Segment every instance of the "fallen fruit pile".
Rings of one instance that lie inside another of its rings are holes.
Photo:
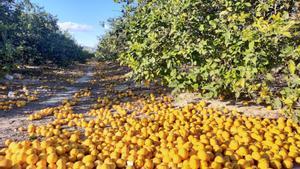
[[[14,108],[12,107],[22,107],[26,105],[27,103],[26,101],[20,100],[15,100],[17,101],[11,100],[7,100],[9,101],[4,101],[0,102],[0,110],[9,110]]]
[[[19,92],[21,91],[14,92],[13,97],[15,98],[11,98],[1,99],[0,102],[0,110],[4,110],[5,111],[10,110],[17,107],[17,108],[22,107],[23,107],[28,103],[32,101],[36,101],[38,98],[38,93],[37,91],[33,92],[30,92],[26,89],[28,91],[24,92]]]
[[[87,114],[76,114],[72,109],[72,104],[66,102],[61,106],[46,109],[33,116],[30,120],[40,119],[46,116],[52,115],[56,118],[47,125],[36,126],[31,124],[27,129],[30,136],[35,136],[42,139],[30,141],[15,142],[11,140],[5,141],[6,147],[0,151],[0,168],[24,168],[29,169],[33,168],[40,169],[48,168],[67,169],[87,169],[141,168],[148,169],[157,168],[161,169],[174,168],[194,169],[203,168],[212,168],[216,169],[227,168],[292,168],[296,163],[300,164],[300,126],[295,122],[283,118],[275,119],[264,119],[256,117],[247,117],[226,109],[220,110],[206,107],[206,103],[202,101],[196,104],[190,104],[182,108],[173,107],[171,98],[166,96],[158,97],[152,95],[147,98],[138,99],[134,102],[122,102],[107,98],[98,98],[98,107],[90,110]]]
[[[80,91],[76,92],[73,96],[74,98],[78,98],[91,96],[91,91],[88,89],[81,89]]]

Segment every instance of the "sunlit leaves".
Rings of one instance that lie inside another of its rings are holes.
[[[175,90],[195,90],[204,91],[203,95],[209,97],[215,97],[222,95],[239,98],[246,98],[257,99],[270,105],[273,97],[279,98],[281,102],[287,96],[287,92],[280,94],[280,89],[272,95],[270,82],[278,82],[273,70],[283,68],[287,78],[281,78],[288,88],[295,91],[296,86],[288,68],[288,60],[295,61],[295,66],[299,62],[300,52],[296,52],[300,42],[296,38],[299,31],[299,22],[291,18],[292,6],[293,2],[287,0],[281,1],[272,0],[261,2],[224,0],[220,1],[179,1],[168,0],[164,1],[146,1],[136,6],[128,4],[135,7],[130,16],[124,16],[128,22],[123,22],[126,35],[124,42],[129,47],[122,51],[119,60],[133,69],[132,76],[135,80],[141,81],[146,78],[151,80],[159,78]],[[298,72],[293,70],[295,77]],[[258,94],[262,90],[263,95]],[[265,84],[260,86],[257,84]]]
[[[296,68],[295,62],[293,60],[289,60],[288,65],[289,72],[292,74],[295,74]]]

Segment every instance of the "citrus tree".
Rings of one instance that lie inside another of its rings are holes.
[[[82,47],[78,45],[72,37],[66,33],[59,30],[57,18],[43,10],[42,8],[33,4],[28,0],[22,0],[18,1],[14,0],[4,0],[0,2],[0,61],[1,71],[10,69],[14,64],[42,64],[48,61],[61,66],[65,66],[75,61],[83,61],[87,58],[92,55],[84,51]]]
[[[300,48],[299,19],[298,15],[299,7],[296,1],[290,0],[266,0],[262,1],[242,0],[219,0],[215,1],[199,0],[168,0],[164,1],[152,0],[134,2],[130,1],[123,1],[118,3],[124,3],[124,17],[127,22],[123,25],[126,37],[123,41],[127,49],[118,53],[120,62],[132,68],[132,76],[136,81],[160,79],[165,84],[177,90],[193,90],[200,91],[204,96],[209,98],[222,97],[249,99],[255,100],[259,103],[273,104],[274,107],[286,106],[290,108],[295,107],[299,101],[299,70]]]

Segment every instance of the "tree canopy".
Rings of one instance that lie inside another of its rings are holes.
[[[32,3],[28,0],[2,0],[0,4],[0,65],[4,71],[16,64],[42,64],[50,61],[55,64],[62,66],[68,65],[74,61],[83,61],[92,54],[84,51],[81,46],[77,44],[73,38],[65,32],[60,31],[57,23],[59,19],[47,12],[42,8]]]
[[[292,107],[299,103],[300,89],[299,91],[300,81],[299,75],[300,71],[300,38],[299,2],[292,0],[266,0],[262,1],[244,0],[219,0],[215,1],[199,0],[167,0],[163,1],[153,0],[122,0],[116,2],[123,3],[123,16],[116,20],[107,34],[100,39],[98,53],[107,58],[117,58],[122,64],[127,65],[132,69],[131,77],[138,81],[147,80],[159,80],[163,83],[177,90],[194,90],[199,91],[206,97],[227,97],[255,99],[259,103],[274,103],[278,106],[284,104]],[[281,84],[278,90],[274,91],[279,82],[278,76]]]

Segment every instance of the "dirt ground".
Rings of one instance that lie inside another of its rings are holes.
[[[27,118],[28,115],[47,107],[51,106],[55,106],[59,104],[62,100],[72,97],[72,94],[78,90],[85,85],[83,80],[80,79],[84,78],[91,78],[88,74],[90,69],[89,65],[78,65],[68,69],[64,69],[39,67],[29,67],[31,68],[16,71],[23,76],[21,79],[15,79],[11,80],[3,79],[0,83],[1,86],[5,86],[0,90],[1,96],[0,102],[1,101],[9,100],[4,96],[11,91],[18,91],[24,86],[32,93],[37,91],[37,100],[29,102],[23,107],[18,108],[16,107],[8,111],[0,110],[0,145],[3,145],[3,141],[9,138],[16,140],[23,140],[27,138],[25,132],[17,130],[22,127],[26,128],[30,123]],[[48,122],[52,118],[50,117],[40,121],[36,121],[33,123],[39,124],[43,124]],[[21,97],[15,96],[17,97],[13,99],[24,99]]]

